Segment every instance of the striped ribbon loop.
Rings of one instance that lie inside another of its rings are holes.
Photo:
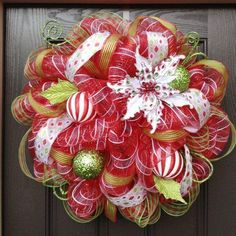
[[[236,145],[236,130],[234,125],[226,115],[216,107],[214,106],[210,107],[212,108],[213,114],[215,114],[223,118],[226,118],[230,124],[231,132],[231,139],[230,144],[227,150],[224,154],[215,158],[211,158],[210,161],[217,161],[222,159],[230,154],[234,149]]]
[[[30,172],[26,159],[27,158],[26,155],[25,150],[28,136],[31,131],[31,129],[29,129],[22,138],[22,139],[19,146],[18,153],[18,159],[22,172],[28,177],[38,182],[42,182],[45,186],[51,187],[60,186],[62,186],[60,185],[66,181],[58,174],[57,173],[55,169],[51,169],[44,165],[44,175],[41,177],[36,177]]]
[[[22,139],[19,146],[18,153],[18,159],[20,166],[21,169],[24,174],[28,177],[38,182],[43,182],[43,179],[45,178],[34,177],[34,175],[32,175],[28,167],[26,159],[26,155],[25,150],[28,136],[31,131],[31,129],[29,129],[22,138]]]
[[[56,117],[60,115],[63,111],[65,107],[65,104],[62,104],[55,109],[50,109],[50,108],[43,105],[36,101],[36,100],[33,96],[31,91],[27,94],[29,102],[32,107],[38,114],[46,116],[51,118],[52,117]]]
[[[193,203],[196,199],[200,191],[200,185],[199,183],[195,183],[195,184],[191,189],[189,192],[189,193],[185,199],[187,203],[188,204],[186,204],[179,202],[174,201],[169,203],[170,202],[161,203],[161,209],[165,211],[168,215],[175,216],[181,216],[185,214],[190,208]]]
[[[88,218],[81,218],[76,215],[75,214],[70,207],[67,201],[63,201],[63,205],[66,212],[72,220],[73,220],[79,223],[87,223],[92,221],[98,217],[98,216],[102,214],[104,208],[104,204],[102,203],[100,203],[97,207],[95,212],[94,215],[93,215]]]

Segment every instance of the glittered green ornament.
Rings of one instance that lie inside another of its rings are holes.
[[[188,71],[185,67],[181,66],[178,66],[175,73],[176,79],[169,83],[170,86],[175,89],[180,90],[178,91],[182,92],[188,89],[189,84],[190,80],[190,76]]]
[[[96,177],[100,174],[103,169],[104,165],[104,157],[98,151],[92,150],[82,150],[80,151],[79,151],[75,158],[73,160],[73,169],[75,174],[83,179],[91,179]]]

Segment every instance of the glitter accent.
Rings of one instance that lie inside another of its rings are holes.
[[[188,71],[185,67],[181,66],[178,66],[175,72],[176,79],[169,83],[170,86],[175,89],[180,90],[178,91],[182,92],[188,89],[190,81],[190,76]]]
[[[94,150],[81,150],[83,151],[79,151],[79,152],[73,160],[73,169],[75,174],[83,179],[89,179],[97,177],[102,171],[104,166],[104,157],[98,152]]]

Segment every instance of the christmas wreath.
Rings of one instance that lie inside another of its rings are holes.
[[[24,72],[25,76],[28,80],[21,94],[12,102],[12,114],[19,123],[30,126],[29,131],[24,135],[19,148],[19,161],[22,171],[31,178],[53,189],[53,193],[63,202],[66,211],[74,220],[83,223],[93,220],[103,212],[112,221],[116,221],[118,211],[126,218],[142,227],[153,224],[159,220],[162,210],[173,216],[180,216],[187,212],[199,194],[200,184],[209,179],[213,172],[212,162],[229,154],[235,146],[235,129],[228,117],[220,106],[225,93],[228,80],[228,72],[224,65],[217,61],[207,59],[204,53],[199,52],[199,36],[195,31],[185,35],[178,30],[175,25],[165,20],[152,16],[139,16],[132,22],[128,22],[116,15],[108,13],[99,13],[83,19],[62,39],[62,27],[57,21],[51,20],[45,26],[42,34],[47,44],[31,53],[27,61]],[[26,144],[33,161],[33,175],[27,165],[25,152]],[[227,151],[219,158],[228,141],[231,132],[232,137]]]

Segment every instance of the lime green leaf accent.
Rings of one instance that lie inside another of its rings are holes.
[[[66,101],[70,96],[78,91],[78,89],[75,85],[68,81],[60,80],[59,80],[57,84],[53,85],[49,88],[41,93],[41,95],[45,98],[49,100],[49,101],[52,105]]]
[[[155,186],[161,194],[163,194],[166,199],[170,199],[179,201],[183,203],[187,204],[185,200],[182,197],[180,191],[180,187],[181,187],[180,183],[177,182],[171,179],[165,179],[155,176],[154,175]]]

